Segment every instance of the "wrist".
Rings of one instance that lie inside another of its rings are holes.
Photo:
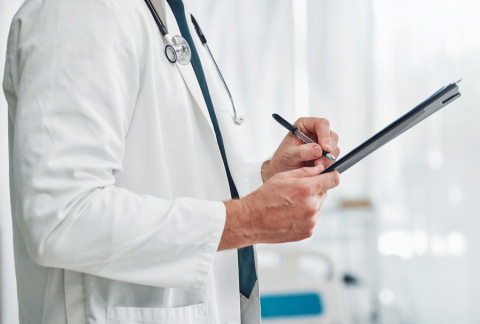
[[[219,247],[219,251],[229,249],[245,247],[255,244],[254,226],[252,208],[247,201],[246,202],[244,197],[243,199],[237,199],[224,202],[226,209],[226,221],[222,238]]]

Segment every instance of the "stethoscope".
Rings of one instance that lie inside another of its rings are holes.
[[[168,31],[150,0],[144,0],[149,9],[162,35],[167,42],[165,49],[165,55],[169,62],[173,63],[177,62],[182,65],[188,65],[191,61],[191,51],[187,41],[182,36],[178,35],[171,37],[168,33]],[[201,43],[207,50],[213,62],[217,72],[229,96],[233,110],[233,114],[232,118],[235,125],[241,125],[245,119],[242,115],[237,117],[237,113],[232,96],[220,70],[207,44],[207,41],[195,18],[191,14],[191,19]]]

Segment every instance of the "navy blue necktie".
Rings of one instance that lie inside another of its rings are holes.
[[[214,129],[226,172],[230,189],[232,199],[238,199],[239,195],[230,172],[227,160],[222,137],[219,127],[203,70],[199,57],[190,32],[188,26],[185,14],[184,6],[182,0],[167,0],[174,15],[179,28],[182,35],[189,44],[191,51],[191,63],[200,86]],[[239,278],[240,293],[249,299],[254,287],[257,279],[255,268],[254,251],[252,245],[238,250]]]

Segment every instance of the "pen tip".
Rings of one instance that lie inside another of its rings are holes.
[[[327,152],[326,157],[332,161],[336,161],[336,159],[332,154],[328,153]]]

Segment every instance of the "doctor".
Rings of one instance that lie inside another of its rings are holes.
[[[10,178],[17,282],[21,323],[181,324],[260,323],[259,286],[255,265],[253,244],[297,241],[311,236],[327,191],[339,184],[338,172],[317,176],[330,162],[321,156],[322,148],[338,156],[337,137],[324,119],[308,118],[297,120],[296,127],[319,140],[319,144],[302,144],[293,134],[287,135],[270,161],[245,166],[234,133],[228,95],[219,80],[211,60],[197,35],[181,0],[152,0],[154,8],[171,35],[182,35],[192,51],[191,64],[170,63],[164,53],[170,40],[162,35],[144,0],[38,0],[25,2],[13,20],[9,37],[4,86],[9,109]]]

